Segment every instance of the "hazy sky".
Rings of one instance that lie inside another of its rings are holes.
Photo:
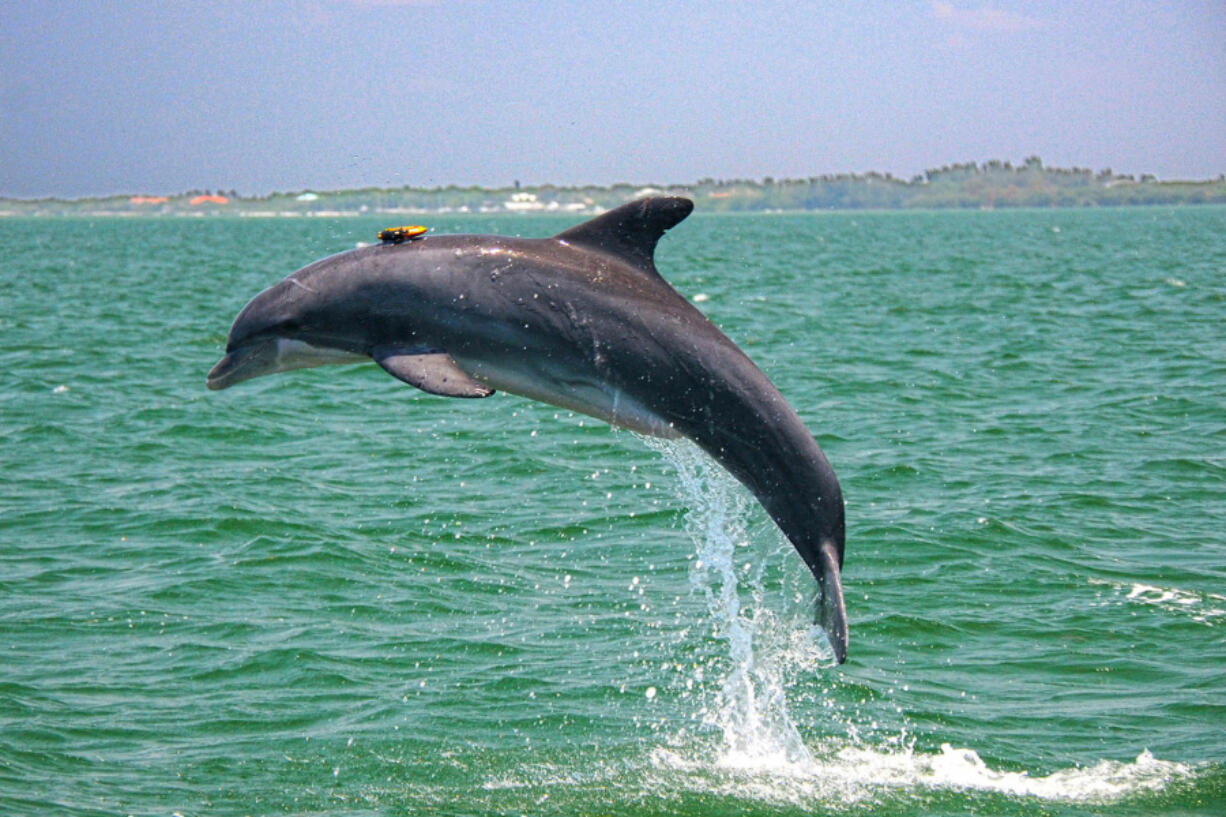
[[[296,2],[50,2],[3,0],[0,4],[0,195],[23,197],[223,189],[246,193],[358,186],[541,183],[678,182],[708,177],[784,177],[875,170],[907,176],[947,163],[1040,155],[1046,163],[1172,178],[1209,178],[1226,172],[1226,1],[1195,2],[904,2],[531,2],[527,0],[300,0]]]

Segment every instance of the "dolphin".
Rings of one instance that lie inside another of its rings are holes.
[[[694,203],[682,197],[656,197],[627,203],[547,239],[527,239],[477,235],[434,235],[354,249],[316,261],[255,296],[241,311],[230,330],[225,355],[207,376],[209,389],[223,389],[252,378],[298,368],[373,360],[392,376],[431,394],[480,399],[501,390],[579,412],[646,435],[690,438],[752,492],[802,557],[818,583],[818,619],[840,664],[847,658],[848,628],[841,582],[845,535],[844,506],[839,482],[822,450],[778,389],[741,349],[662,278],[653,261],[660,237],[690,214]]]

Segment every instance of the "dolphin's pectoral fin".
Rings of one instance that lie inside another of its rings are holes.
[[[393,376],[428,393],[444,396],[468,398],[479,398],[491,396],[495,390],[474,379],[460,368],[446,352],[430,349],[416,349],[404,347],[377,347],[371,351],[371,357],[386,371]]]
[[[845,662],[847,653],[849,636],[847,619],[837,552],[833,542],[826,541],[820,548],[818,558],[821,574],[818,580],[820,591],[818,603],[818,622],[826,634],[834,651],[837,662],[841,664]]]
[[[635,267],[659,278],[653,258],[656,245],[665,232],[687,217],[693,209],[693,202],[683,197],[657,197],[630,202],[556,235],[555,240],[616,256],[630,262]]]

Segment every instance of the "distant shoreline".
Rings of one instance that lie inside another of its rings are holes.
[[[261,218],[313,216],[340,217],[376,214],[405,216],[476,213],[544,213],[592,215],[633,199],[653,195],[683,195],[694,199],[701,212],[773,212],[1024,208],[1226,204],[1226,174],[1206,181],[1160,181],[1151,175],[1134,176],[1079,168],[1050,168],[1036,156],[1016,166],[1000,161],[942,166],[906,180],[879,173],[829,175],[798,179],[702,179],[691,184],[652,185],[566,186],[545,185],[504,187],[372,188],[332,191],[300,191],[248,197],[232,192],[195,190],[171,196],[127,195],[73,199],[0,199],[0,216],[231,216]]]

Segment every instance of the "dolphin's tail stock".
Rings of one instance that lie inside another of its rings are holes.
[[[818,577],[819,593],[816,616],[817,621],[825,632],[834,651],[836,660],[841,664],[846,660],[849,638],[847,618],[841,580],[841,575],[836,545],[831,541],[826,539],[821,545],[818,554],[820,573]]]

